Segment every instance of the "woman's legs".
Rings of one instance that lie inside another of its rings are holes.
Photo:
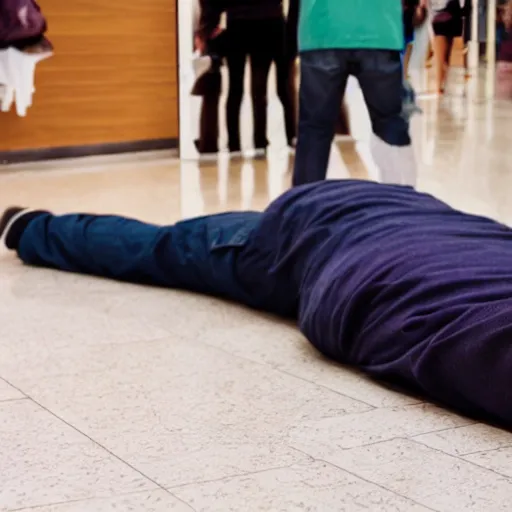
[[[445,35],[436,35],[434,42],[435,46],[434,50],[436,63],[437,92],[441,94],[444,92],[450,61],[451,54],[453,43],[453,38]]]
[[[407,43],[403,54],[403,62],[404,80],[408,80],[408,76],[409,64],[413,48],[413,42],[409,42],[411,43]]]

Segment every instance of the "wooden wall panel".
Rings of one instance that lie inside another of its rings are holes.
[[[172,138],[178,138],[178,113],[176,0],[39,0],[49,24],[49,37],[55,45],[55,56],[38,65],[34,102],[26,118],[18,118],[14,112],[0,115],[0,151],[76,146]]]

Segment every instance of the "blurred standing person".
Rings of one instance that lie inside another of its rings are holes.
[[[497,98],[511,100],[512,98],[512,0],[509,0],[502,8],[502,20],[504,27],[504,32],[498,55],[497,70],[497,77],[496,81],[497,85]]]
[[[287,16],[286,15],[284,58],[279,59],[276,63],[277,83],[277,92],[284,109],[286,135],[288,146],[293,149],[296,145],[297,131],[297,70],[298,44],[298,30],[299,8],[300,0],[289,0]]]
[[[403,59],[404,77],[407,81],[408,77],[409,64],[413,48],[416,28],[426,22],[427,18],[427,0],[403,0],[404,32],[405,47],[403,53]]]
[[[434,40],[434,56],[436,63],[436,83],[437,93],[441,95],[445,92],[446,83],[453,46],[453,42],[456,37],[462,36],[464,11],[462,6],[460,0],[430,0],[433,12],[433,30],[435,35]]]
[[[222,78],[219,65],[211,65],[210,61],[206,73],[202,73],[197,79],[190,94],[202,97],[199,124],[199,136],[194,142],[196,149],[201,156],[214,155],[218,154],[219,122],[219,106],[222,89]],[[199,30],[202,5],[200,0],[195,0],[193,13],[194,35]],[[196,38],[194,38],[194,45],[196,46]]]
[[[231,153],[241,152],[240,127],[240,113],[244,90],[244,81],[246,62],[249,56],[251,69],[251,93],[253,110],[254,146],[257,155],[265,154],[268,145],[267,134],[267,98],[268,76],[272,62],[276,62],[278,69],[278,94],[286,112],[293,121],[286,124],[293,137],[295,123],[291,113],[293,107],[288,98],[288,70],[289,66],[285,66],[285,21],[282,0],[203,0],[200,26],[197,36],[205,43],[213,38],[223,12],[227,14],[227,27],[225,33],[225,57],[227,61],[229,78],[229,91],[226,106],[226,112],[228,136],[228,146]]]
[[[299,31],[299,48],[301,63],[301,78],[299,98],[299,125],[293,184],[298,185],[325,179],[332,142],[343,96],[349,75],[353,75],[359,82],[370,116],[373,133],[371,144],[372,152],[383,182],[416,185],[416,163],[409,133],[409,122],[402,114],[403,82],[401,55],[404,45],[402,0],[301,0]]]

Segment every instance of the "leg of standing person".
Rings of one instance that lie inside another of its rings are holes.
[[[409,65],[413,49],[414,42],[406,42],[405,48],[403,54],[403,74],[404,80],[408,80],[409,76]]]
[[[218,153],[219,123],[219,105],[221,92],[222,80],[220,71],[212,71],[201,76],[195,88],[197,93],[202,96],[202,100],[200,116],[200,130],[199,139],[195,142],[197,150],[201,154]]]
[[[228,136],[228,146],[230,152],[239,152],[241,149],[240,126],[240,118],[241,108],[244,91],[244,81],[246,61],[248,53],[245,44],[245,37],[243,33],[243,29],[235,26],[228,28],[230,35],[230,46],[227,52],[226,57],[229,79],[229,90],[226,105],[226,117]]]
[[[450,60],[453,42],[453,38],[446,35],[436,34],[434,41],[434,52],[436,64],[436,69],[437,91],[440,95],[444,93]]]
[[[293,147],[296,137],[297,126],[296,105],[296,94],[295,75],[294,71],[295,65],[295,57],[287,52],[285,22],[283,19],[279,32],[276,36],[276,41],[273,59],[275,63],[276,71],[276,84],[277,94],[282,105],[283,109],[287,142],[289,147]]]
[[[375,162],[381,174],[381,182],[415,186],[417,173],[414,153],[409,133],[409,124],[403,113],[403,75],[400,52],[388,50],[359,50],[354,52],[356,64],[355,74],[360,84],[365,101],[369,111],[373,132],[372,143],[372,151]]]
[[[268,103],[268,76],[275,52],[275,47],[280,44],[279,39],[280,35],[284,39],[284,21],[279,19],[255,21],[252,24],[252,30],[247,34],[251,37],[250,48],[251,74],[251,90],[253,113],[254,147],[257,150],[265,151],[268,145],[267,133]]]
[[[276,61],[276,77],[277,93],[283,108],[286,136],[287,142],[289,147],[293,147],[295,143],[297,128],[297,121],[296,88],[294,79],[295,75],[294,71],[295,63],[295,59],[291,60],[284,55],[278,57]]]
[[[327,171],[332,142],[335,134],[336,124],[342,100],[348,77],[347,51],[341,50],[320,50],[318,51],[309,51],[301,53],[301,76],[299,98],[299,121],[298,136],[293,179],[293,185],[296,186],[325,179]]]
[[[237,270],[237,257],[246,245],[259,222],[262,214],[257,212],[234,212],[196,218],[161,227],[117,216],[104,216],[81,214],[55,216],[47,212],[14,211],[5,215],[0,230],[5,232],[5,243],[9,249],[16,250],[21,260],[27,264],[92,275],[128,282],[188,290],[198,293],[207,294],[242,303],[252,307],[265,309],[269,303],[259,298],[260,288],[266,286],[261,276],[240,276]],[[259,284],[259,288],[244,284],[251,281]]]

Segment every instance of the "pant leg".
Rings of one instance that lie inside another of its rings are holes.
[[[405,146],[411,143],[408,124],[402,115],[402,108],[403,78],[400,52],[385,50],[363,50],[355,52],[357,64],[354,69],[354,73],[359,82],[366,104],[368,108],[374,134],[390,145]]]
[[[290,50],[287,38],[288,37],[286,21],[283,19],[280,24],[276,24],[275,44],[273,44],[271,48],[273,52],[273,60],[275,64],[276,76],[276,88],[277,94],[283,108],[286,136],[288,144],[291,146],[296,137],[297,127],[296,86],[294,69],[295,71],[296,52],[290,52]]]
[[[244,81],[247,53],[241,37],[238,36],[238,31],[234,29],[230,30],[232,34],[230,38],[232,45],[226,56],[229,79],[229,90],[226,105],[226,116],[228,136],[228,145],[230,151],[239,151],[241,148],[240,133],[240,117],[241,107],[244,91]]]
[[[276,71],[277,93],[283,108],[286,136],[288,144],[291,145],[296,137],[297,129],[296,108],[296,92],[294,67],[295,65],[295,60],[290,60],[284,55],[278,55],[275,61],[276,65]]]
[[[254,144],[255,149],[263,149],[268,146],[267,131],[268,105],[268,80],[270,68],[277,48],[284,47],[284,19],[264,19],[247,24],[247,34],[251,65],[251,91],[253,112]]]
[[[265,149],[268,145],[267,133],[268,103],[268,79],[272,58],[271,53],[259,51],[251,54],[251,91],[253,114],[254,140],[254,147],[257,149]]]
[[[298,135],[293,180],[293,185],[296,186],[325,179],[327,170],[332,141],[335,133],[336,124],[343,95],[348,77],[347,52],[343,50],[304,51],[301,55],[301,77],[299,97],[299,120]]]
[[[204,77],[208,78],[207,88],[205,86],[205,94],[203,95],[200,116],[200,132],[198,148],[200,153],[214,153],[218,152],[219,125],[219,105],[221,93],[221,89],[222,79],[219,71],[214,73],[207,73]]]
[[[417,173],[414,153],[409,133],[409,122],[403,111],[404,88],[402,66],[400,52],[387,50],[360,50],[354,52],[354,74],[358,80],[369,112],[374,136],[372,142],[372,151],[376,165],[379,169],[381,182],[388,183],[415,186]]]
[[[19,258],[27,264],[49,267],[71,272],[94,275],[130,282],[182,289],[216,296],[243,303],[251,306],[258,301],[258,290],[247,290],[238,276],[237,260],[239,253],[246,245],[259,222],[261,214],[254,212],[241,212],[208,216],[184,221],[170,226],[160,227],[121,217],[86,215],[77,214],[61,216],[42,214],[31,220],[21,236],[18,251]]]

